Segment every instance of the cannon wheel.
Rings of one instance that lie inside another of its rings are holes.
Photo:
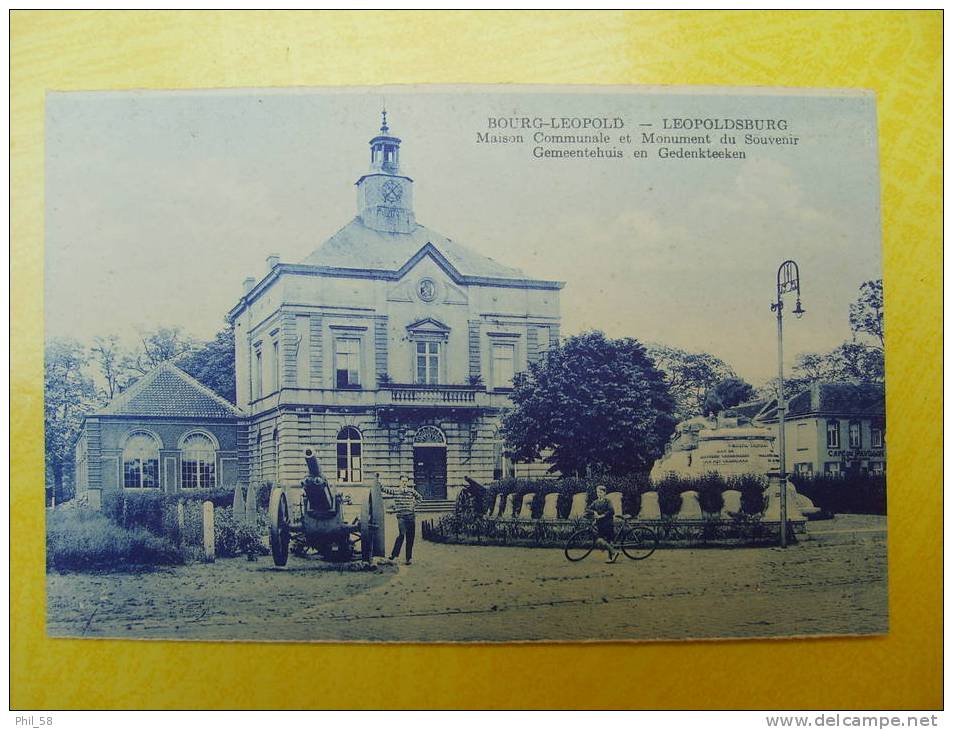
[[[286,494],[280,487],[273,487],[270,495],[269,503],[270,544],[274,563],[278,566],[283,566],[287,564],[291,533],[290,516]]]
[[[361,507],[360,522],[360,535],[361,557],[363,561],[369,561],[372,555],[373,543],[373,537],[371,525],[372,508],[371,507],[372,495],[369,493],[367,498]]]

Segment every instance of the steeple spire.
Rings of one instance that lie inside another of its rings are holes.
[[[389,134],[386,106],[382,103],[380,133],[370,141],[371,153],[371,170],[380,170],[389,174],[399,174],[399,155],[400,139]]]

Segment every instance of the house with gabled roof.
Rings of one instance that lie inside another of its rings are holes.
[[[157,490],[168,492],[229,486],[248,479],[239,465],[239,443],[244,440],[245,422],[239,409],[170,362],[165,362],[141,378],[105,406],[85,416],[75,446],[76,496],[98,506],[104,490]]]

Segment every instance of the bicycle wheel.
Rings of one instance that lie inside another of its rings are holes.
[[[656,533],[647,527],[641,526],[623,528],[618,540],[618,545],[627,557],[634,560],[642,560],[653,554],[657,548],[658,540]]]
[[[576,562],[582,560],[590,554],[595,546],[596,533],[590,528],[583,528],[574,532],[567,541],[564,551],[566,557],[569,561]]]

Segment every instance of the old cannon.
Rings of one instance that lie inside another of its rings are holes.
[[[274,563],[283,567],[287,562],[292,536],[299,540],[303,547],[315,549],[326,559],[348,560],[357,549],[364,560],[384,555],[384,511],[379,479],[376,479],[361,507],[360,516],[350,521],[345,518],[344,509],[349,500],[343,495],[336,492],[321,472],[315,453],[310,449],[305,449],[304,454],[309,474],[297,487],[274,486],[269,501],[270,544]]]

